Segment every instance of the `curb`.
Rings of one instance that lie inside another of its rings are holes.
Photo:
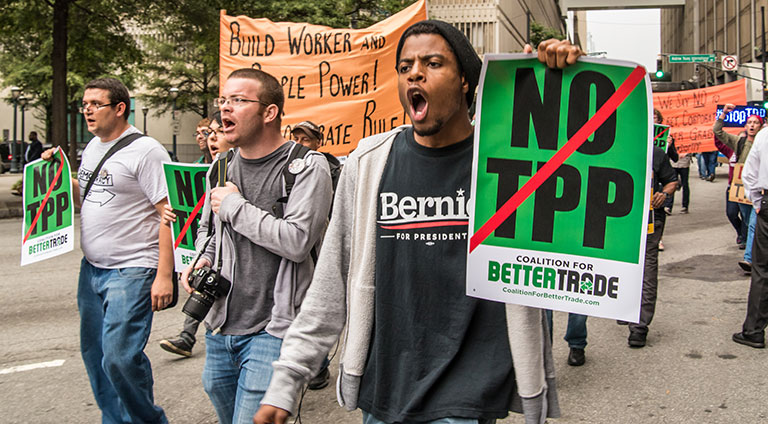
[[[4,202],[0,201],[0,219],[6,219],[10,218],[23,217],[23,206],[21,202]]]

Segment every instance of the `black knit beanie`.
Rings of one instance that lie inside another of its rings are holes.
[[[437,31],[446,41],[451,48],[457,59],[460,69],[463,73],[468,85],[469,90],[466,94],[468,108],[473,102],[475,89],[478,83],[482,66],[482,62],[467,38],[462,32],[453,26],[445,22],[437,20],[424,20],[414,24],[405,30],[398,43],[396,55],[396,63],[399,63],[401,51],[405,41],[410,35],[427,34],[432,32],[424,32],[417,28],[414,31],[414,27],[425,24],[433,26]]]

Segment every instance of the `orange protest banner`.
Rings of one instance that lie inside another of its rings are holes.
[[[682,154],[686,153],[716,151],[712,129],[715,118],[717,105],[731,103],[737,105],[746,105],[746,80],[742,79],[731,83],[698,89],[673,92],[653,93],[654,107],[660,110],[664,118],[664,124],[671,126],[670,135],[674,140],[678,153]],[[742,129],[736,128],[725,128],[727,132],[736,134]]]
[[[308,119],[322,127],[324,135],[324,145],[320,150],[338,156],[345,156],[354,149],[361,138],[385,131],[409,122],[398,99],[395,60],[397,44],[402,33],[409,25],[427,18],[425,0],[421,0],[385,20],[365,29],[338,29],[304,23],[276,23],[266,19],[254,19],[242,16],[232,17],[222,11],[220,17],[220,86],[224,86],[227,76],[236,69],[254,67],[274,75],[283,85],[286,101],[283,119],[283,135],[289,139],[291,126]]]

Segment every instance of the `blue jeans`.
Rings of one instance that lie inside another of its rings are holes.
[[[587,328],[586,324],[587,320],[587,316],[573,313],[569,313],[566,333],[564,339],[568,344],[570,348],[584,349],[587,345]],[[548,321],[550,334],[550,341],[552,341],[553,334],[552,333],[553,322],[551,310],[546,310],[545,313]]]
[[[752,263],[752,250],[754,237],[755,233],[757,214],[750,205],[750,209],[752,209],[751,214],[749,220],[748,230],[748,234],[746,240],[746,246],[744,256],[744,261]],[[748,204],[744,206],[749,206]]]
[[[700,177],[709,177],[710,175],[714,175],[717,162],[717,151],[713,152],[705,152],[699,153],[698,163],[699,167],[699,173]]]
[[[163,409],[154,404],[152,371],[149,360],[143,351],[149,338],[153,314],[151,308],[150,290],[156,274],[156,269],[138,267],[115,269],[103,269],[95,267],[83,258],[81,265],[77,298],[81,321],[81,353],[95,398],[102,412],[102,423],[167,423]]]
[[[497,421],[494,419],[488,420],[478,419],[456,418],[449,417],[447,418],[442,418],[426,422],[419,424],[493,424]],[[372,415],[362,410],[363,420],[363,424],[389,424],[376,418]]]
[[[272,376],[272,363],[278,359],[282,341],[263,330],[255,334],[238,336],[232,335],[213,334],[209,329],[206,333],[206,358],[202,378],[203,386],[211,401],[217,414],[219,422],[223,424],[235,423],[251,424]]]
[[[740,217],[740,210],[737,202],[728,201],[729,197],[730,185],[727,185],[725,196],[726,200],[726,215],[729,221],[737,233],[737,237],[740,241],[745,242],[744,236],[745,230]]]

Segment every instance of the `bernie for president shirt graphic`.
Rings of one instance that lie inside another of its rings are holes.
[[[469,194],[471,171],[472,137],[455,144],[439,149],[427,148],[415,142],[412,128],[400,133],[394,143],[382,179],[378,200],[377,232],[379,241],[391,239],[399,249],[406,245],[433,246],[440,250],[449,246],[461,247],[467,239]]]

